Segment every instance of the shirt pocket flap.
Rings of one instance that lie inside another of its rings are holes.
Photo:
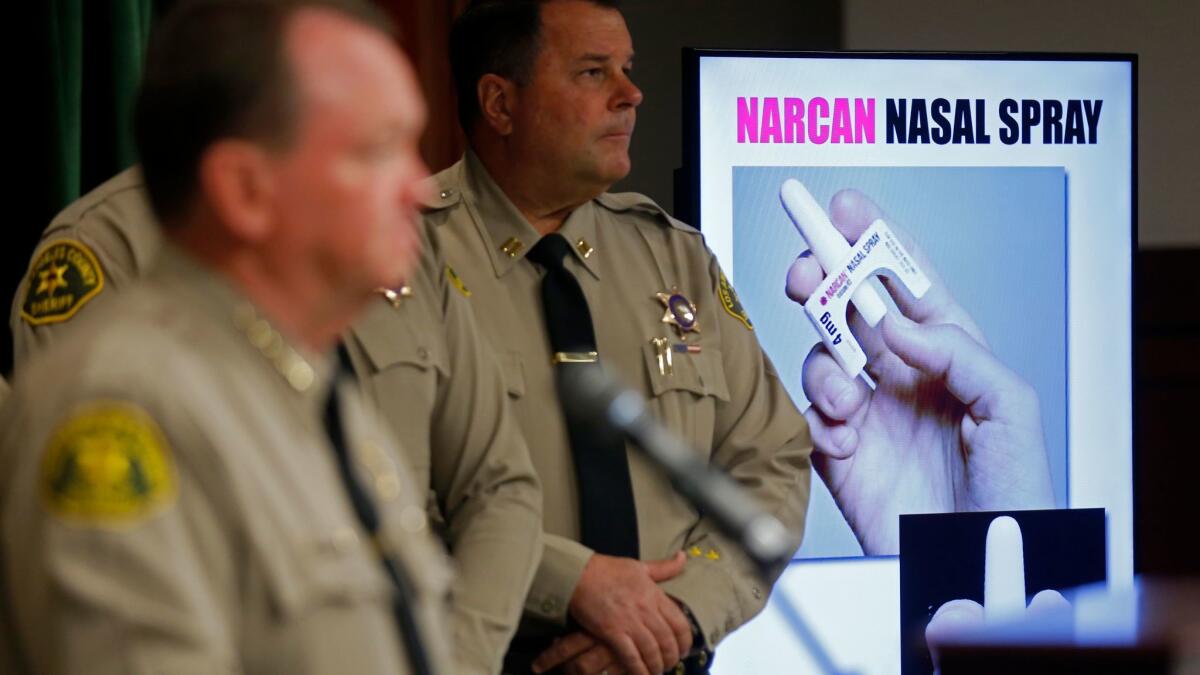
[[[687,391],[700,396],[712,396],[721,401],[728,402],[730,397],[720,352],[716,347],[703,346],[700,352],[672,351],[669,367],[664,356],[661,369],[659,359],[659,351],[652,342],[648,342],[643,345],[644,360],[652,394],[657,397],[669,391]],[[668,347],[674,350],[674,344]]]
[[[401,309],[386,307],[373,309],[354,330],[354,335],[375,370],[381,371],[397,365],[408,365],[423,369],[435,368],[444,375],[448,375],[448,362],[444,347],[431,331],[418,331],[412,323],[416,315],[412,312],[403,313]]]
[[[326,606],[346,606],[390,601],[393,587],[371,542],[358,528],[343,526],[321,535],[312,534],[267,553],[274,561],[268,563],[268,582],[277,608],[284,619]]]

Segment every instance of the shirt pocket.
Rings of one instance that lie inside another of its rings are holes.
[[[311,522],[285,533],[278,530],[263,533],[255,543],[262,562],[262,577],[255,575],[241,587],[243,598],[254,598],[261,578],[266,612],[243,612],[240,635],[246,672],[313,673],[366,671],[375,672],[397,667],[402,662],[393,609],[394,588],[375,552],[371,541],[357,527],[336,525],[326,531]]]
[[[651,342],[643,344],[643,359],[649,385],[649,407],[658,419],[671,431],[684,439],[702,456],[707,457],[711,454],[717,407],[729,401],[730,395],[719,348],[704,345],[700,353],[672,352],[669,371],[665,362],[660,370],[658,351]]]
[[[386,424],[400,444],[400,449],[417,485],[428,486],[430,482],[430,462],[431,424],[441,378],[449,377],[449,364],[445,346],[437,341],[431,332],[415,331],[409,326],[394,322],[388,330],[374,330],[355,333],[369,364],[368,388]]]
[[[369,539],[356,527],[347,524],[334,527],[325,532],[307,531],[290,536],[288,541],[263,552],[267,559],[267,582],[279,619],[285,622],[302,619],[333,609],[344,610],[348,607],[377,605],[376,611],[387,611],[390,606],[393,588]]]
[[[354,333],[375,371],[380,372],[393,368],[405,366],[414,368],[420,371],[431,371],[444,377],[449,374],[448,360],[444,347],[432,331],[417,331],[410,325],[394,322],[390,330],[371,330]]]
[[[660,370],[658,351],[652,343],[648,342],[643,345],[643,354],[652,396],[660,397],[670,392],[689,392],[697,396],[710,396],[723,402],[729,402],[730,396],[719,349],[706,346],[698,353],[672,352],[669,372],[664,359],[664,367]]]

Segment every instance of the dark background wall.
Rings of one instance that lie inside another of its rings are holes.
[[[14,3],[6,19],[12,79],[7,86],[10,96],[6,111],[6,166],[7,184],[4,216],[0,226],[0,302],[4,327],[0,332],[0,374],[7,377],[11,370],[12,347],[8,326],[9,304],[21,277],[25,273],[39,235],[52,216],[68,202],[127,166],[134,154],[127,123],[140,70],[144,43],[155,7],[170,0],[91,0],[85,3],[66,0]]]
[[[756,0],[745,2],[699,2],[695,0],[626,0],[622,9],[633,38],[636,53],[634,79],[646,96],[638,111],[638,121],[631,148],[633,170],[626,179],[614,187],[614,191],[633,190],[647,194],[669,210],[673,208],[673,170],[681,165],[681,50],[685,47],[744,49],[822,50],[840,48],[842,40],[842,3],[838,1]]]

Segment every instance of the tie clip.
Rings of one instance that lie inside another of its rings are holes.
[[[569,363],[593,363],[598,361],[598,353],[595,351],[587,352],[555,352],[552,358],[552,364]]]

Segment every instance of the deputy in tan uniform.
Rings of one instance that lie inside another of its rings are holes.
[[[478,336],[478,329],[455,272],[445,263],[432,242],[427,242],[418,272],[403,286],[381,293],[344,341],[367,396],[377,405],[399,441],[417,483],[429,490],[428,512],[454,560],[457,575],[452,596],[453,641],[457,673],[497,673],[521,613],[522,604],[541,555],[541,494],[526,444],[514,419],[496,361]]]
[[[523,600],[541,552],[540,492],[524,441],[512,418],[498,367],[481,342],[461,284],[430,241],[425,243],[419,268],[399,287],[379,292],[345,342],[369,398],[380,403],[418,486],[429,486],[429,514],[454,559],[457,573],[453,587],[452,622],[458,672],[494,674],[517,625]],[[18,361],[24,363],[97,314],[103,316],[120,292],[147,274],[165,239],[150,207],[139,167],[134,167],[105,182],[63,211],[46,230],[12,307]],[[96,273],[104,276],[104,288],[67,319],[37,323],[29,319],[26,308],[37,301],[38,279],[48,253],[66,245],[96,259]]]
[[[673,219],[645,196],[604,192],[629,171],[628,146],[641,93],[631,82],[632,46],[622,16],[610,3],[574,0],[532,3],[489,0],[471,5],[452,30],[451,51],[462,120],[471,148],[459,163],[435,176],[439,195],[426,216],[466,289],[477,320],[493,344],[543,486],[546,548],[505,670],[527,672],[531,659],[537,672],[560,665],[568,672],[654,672],[679,665],[680,672],[707,669],[707,650],[763,608],[771,588],[751,572],[745,557],[700,516],[631,448],[625,449],[636,512],[637,547],[640,560],[598,553],[583,543],[581,494],[601,477],[579,470],[555,387],[555,369],[597,358],[648,399],[651,411],[716,466],[726,471],[787,526],[799,546],[809,494],[811,441],[808,428],[758,344],[752,324],[699,232]],[[563,276],[539,249],[557,235],[562,268],[575,279],[584,297],[558,305],[585,305],[589,308],[596,352],[565,352],[558,346],[550,297],[550,278]],[[612,495],[602,507],[615,512],[618,500]]]
[[[452,554],[457,573],[453,587],[451,616],[458,673],[495,673],[516,627],[524,598],[541,552],[540,492],[524,441],[512,418],[499,369],[479,339],[464,288],[433,246],[424,246],[420,266],[399,287],[379,292],[345,342],[368,396],[380,403],[418,486],[429,486],[429,516]],[[47,228],[13,303],[11,319],[18,366],[107,309],[120,293],[148,272],[165,238],[151,209],[140,168],[133,167],[110,179],[65,209]],[[63,275],[68,285],[47,290],[40,281],[57,265],[68,267]],[[82,285],[84,266],[71,263],[86,259],[92,278],[100,279],[94,294]]]
[[[138,105],[137,134],[152,196],[169,239],[143,283],[19,370],[0,430],[0,487],[4,612],[12,624],[17,655],[33,672],[196,673],[451,672],[445,602],[450,575],[446,558],[428,531],[424,489],[416,489],[386,428],[339,371],[331,347],[379,286],[395,285],[415,267],[418,245],[415,209],[426,173],[416,148],[425,115],[413,74],[368,6],[346,0],[200,0],[180,4],[155,28]]]

